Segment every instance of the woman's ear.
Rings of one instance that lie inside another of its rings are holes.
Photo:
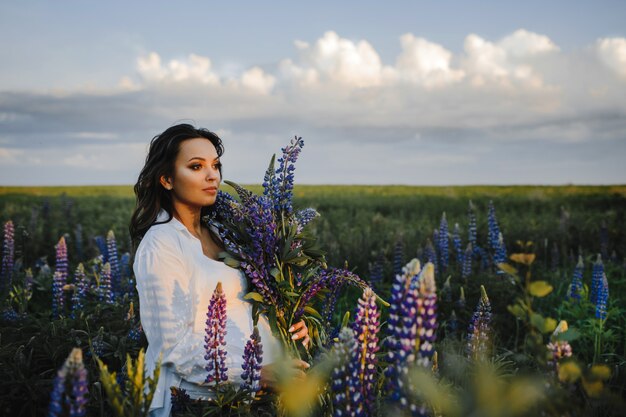
[[[160,182],[163,187],[167,190],[171,190],[172,188],[171,178],[167,177],[165,177],[164,175],[160,177]]]

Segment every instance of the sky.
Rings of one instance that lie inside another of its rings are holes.
[[[626,1],[393,1],[298,2],[118,1],[42,1],[0,2],[0,185],[73,185],[134,184],[145,160],[150,139],[172,125],[185,122],[214,131],[222,138],[226,151],[222,158],[225,179],[242,183],[260,183],[270,158],[297,135],[306,143],[297,164],[296,184],[397,184],[422,185],[519,184],[626,184]]]

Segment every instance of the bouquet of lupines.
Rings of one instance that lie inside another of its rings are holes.
[[[347,270],[327,267],[325,258],[312,235],[307,232],[306,226],[319,215],[314,209],[309,208],[295,212],[292,204],[295,164],[304,143],[301,138],[296,137],[282,151],[282,157],[276,160],[274,155],[264,176],[263,195],[257,195],[234,183],[225,181],[234,188],[239,197],[239,202],[227,193],[220,191],[215,204],[211,208],[210,213],[202,219],[217,230],[226,250],[220,255],[226,264],[241,269],[249,280],[249,288],[245,298],[253,303],[253,311],[255,323],[260,313],[266,315],[273,332],[296,357],[300,356],[297,346],[291,339],[288,329],[300,320],[305,320],[313,345],[323,346],[327,337],[323,318],[315,307],[315,302],[330,289],[347,282],[363,289],[369,287],[361,278]]]

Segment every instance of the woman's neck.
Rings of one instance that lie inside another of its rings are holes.
[[[189,231],[191,233],[198,238],[200,238],[202,234],[201,221],[201,209],[197,208],[191,207],[187,205],[174,202],[172,215],[186,227]]]

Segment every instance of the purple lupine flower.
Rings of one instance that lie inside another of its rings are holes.
[[[0,274],[0,288],[11,288],[14,264],[14,252],[15,248],[14,237],[14,227],[13,222],[10,220],[4,224],[3,235],[4,238],[3,243],[2,264]]]
[[[73,319],[76,318],[76,313],[82,310],[84,306],[83,303],[86,297],[89,286],[89,282],[88,281],[85,273],[83,264],[81,262],[77,267],[74,276],[74,281],[75,289],[74,293],[72,297],[72,309],[71,316]]]
[[[186,406],[191,403],[191,398],[185,389],[173,386],[171,386],[170,389],[171,395],[171,402],[172,406],[171,410],[171,414],[184,412],[186,410]]]
[[[276,303],[276,297],[273,288],[270,283],[271,282],[267,275],[267,271],[264,270],[260,271],[256,269],[253,265],[249,263],[244,261],[240,265],[246,275],[250,280],[255,289],[264,299],[266,303]]]
[[[86,409],[88,388],[87,371],[84,366],[82,356],[82,350],[79,348],[74,348],[71,352],[62,366],[57,373],[53,385],[48,411],[48,417],[56,417],[64,415],[64,405],[68,406],[65,411],[69,412],[69,417],[83,417],[86,413]],[[67,390],[68,384],[72,390]]]
[[[99,300],[104,302],[108,304],[114,304],[114,299],[111,287],[111,267],[108,262],[104,264],[101,272],[99,285],[98,292]]]
[[[472,244],[468,243],[464,256],[463,255],[462,277],[464,281],[467,281],[468,277],[471,275],[472,271],[472,265],[473,251]]]
[[[488,210],[488,246],[491,251],[494,252],[498,249],[498,243],[500,231],[496,215],[495,208],[493,201],[490,200]]]
[[[547,364],[555,374],[558,374],[559,362],[562,358],[567,358],[572,356],[572,348],[568,341],[562,340],[556,340],[556,337],[561,333],[567,331],[568,327],[567,322],[563,319],[558,325],[553,333],[552,338],[553,339],[546,347],[550,354],[550,357]]]
[[[128,339],[136,343],[140,342],[143,331],[142,325],[139,322],[139,324],[131,328],[128,333],[127,336]]]
[[[111,289],[113,294],[116,295],[121,292],[121,273],[119,265],[119,260],[116,239],[113,231],[111,229],[107,234],[107,258],[110,265],[111,271]]]
[[[608,281],[605,273],[603,272],[602,276],[601,287],[598,291],[597,304],[596,302],[595,314],[596,318],[602,320],[606,320],[607,314],[607,305],[609,296],[609,292]]]
[[[263,358],[262,341],[257,327],[255,326],[249,340],[248,340],[244,349],[242,369],[243,369],[243,373],[241,375],[242,382],[241,387],[255,393],[259,391],[260,387],[260,376]]]
[[[222,288],[222,283],[218,282],[208,306],[206,325],[205,347],[206,351],[205,360],[207,360],[207,365],[205,369],[208,373],[205,382],[209,383],[214,382],[217,386],[220,382],[224,382],[228,380],[227,372],[228,369],[225,362],[226,358],[226,352],[225,348],[226,344],[225,338],[226,330],[226,298]]]
[[[307,208],[302,210],[301,210],[296,213],[295,217],[297,224],[297,234],[301,233],[307,224],[320,215],[315,209],[311,208]]]
[[[380,314],[376,305],[376,297],[371,288],[366,288],[358,301],[358,305],[353,326],[357,343],[356,355],[352,357],[351,367],[350,384],[353,389],[351,397],[353,403],[356,407],[356,416],[368,416],[373,415],[376,396],[376,382],[374,378],[376,374],[376,353],[379,349],[378,342],[379,318]]]
[[[287,215],[293,211],[292,203],[295,163],[304,144],[304,142],[301,137],[295,137],[291,140],[289,145],[282,149],[282,157],[278,159],[279,165],[275,172],[276,175],[272,185],[272,189],[269,193],[274,204],[274,209],[278,212],[284,211]]]
[[[464,257],[464,253],[462,247],[462,243],[460,235],[460,229],[458,223],[455,223],[453,233],[452,240],[455,251],[456,257],[457,265],[463,265]]]
[[[601,255],[597,254],[597,259],[592,268],[592,279],[590,301],[595,305],[597,305],[599,300],[599,294],[602,288],[602,281],[604,273],[604,267]]]
[[[467,350],[468,358],[477,359],[487,356],[489,352],[489,344],[491,329],[491,320],[492,316],[491,311],[491,307],[485,288],[481,284],[481,297],[474,312],[470,322],[468,334]]]
[[[417,360],[417,364],[429,368],[432,364],[432,358],[434,351],[434,343],[436,339],[437,321],[437,300],[435,278],[434,265],[430,263],[426,264],[421,272],[418,280],[419,284],[419,296],[422,301],[419,306],[417,320],[417,335],[420,339],[419,346],[419,351]]]
[[[333,356],[335,363],[331,375],[331,384],[333,407],[333,416],[338,417],[351,416],[355,415],[355,409],[357,405],[352,403],[352,393],[355,388],[350,382],[354,382],[351,378],[351,365],[357,350],[357,344],[353,330],[345,326],[340,332],[338,336],[339,341],[333,347]]]
[[[54,318],[58,318],[62,315],[64,308],[65,300],[64,293],[63,289],[66,284],[63,273],[59,271],[55,271],[53,278],[52,289],[52,293],[53,297],[52,302],[52,314]]]
[[[67,282],[69,271],[68,258],[67,247],[66,242],[64,237],[61,237],[58,242],[56,246],[56,258],[55,271],[61,273],[63,281]]]
[[[448,225],[445,212],[443,212],[441,219],[439,230],[437,236],[438,240],[436,241],[437,245],[437,249],[439,254],[440,267],[442,272],[445,272],[447,269],[449,261],[449,246]]]
[[[13,323],[17,322],[20,318],[20,314],[18,314],[12,306],[8,306],[0,313],[0,317],[2,321],[6,322]]]
[[[344,284],[345,283],[341,281],[332,287],[330,287],[323,304],[324,304],[324,312],[325,326],[329,334],[331,333],[332,321],[337,302],[338,297]]]
[[[579,255],[578,262],[574,270],[571,283],[569,289],[567,296],[567,299],[579,301],[581,297],[581,293],[583,289],[583,273],[584,265],[582,256]]]
[[[404,244],[402,239],[398,239],[395,244],[394,249],[393,270],[394,276],[402,274],[402,269],[405,263],[404,260]]]

